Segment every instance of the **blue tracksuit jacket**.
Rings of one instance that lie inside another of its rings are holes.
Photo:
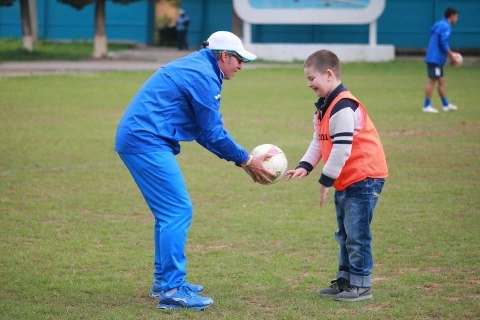
[[[447,55],[446,53],[449,49],[450,51],[449,40],[451,32],[451,27],[447,20],[444,19],[437,22],[431,27],[430,32],[430,38],[428,48],[426,53],[425,62],[440,65],[444,65],[447,59]]]
[[[143,153],[167,150],[177,155],[180,151],[180,141],[196,141],[220,158],[237,163],[242,163],[247,159],[248,153],[244,148],[237,144],[224,128],[220,111],[219,113],[223,76],[215,57],[210,49],[204,49],[172,62],[162,67],[151,76],[136,94],[118,125],[115,146],[115,150],[120,153]]]

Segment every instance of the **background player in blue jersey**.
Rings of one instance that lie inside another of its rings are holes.
[[[189,48],[187,38],[188,29],[190,21],[189,16],[185,13],[184,9],[180,9],[179,12],[179,16],[176,20],[176,26],[175,26],[177,34],[178,48],[180,50],[188,50]]]
[[[214,302],[211,298],[199,295],[204,286],[192,284],[186,281],[186,264],[185,247],[193,210],[189,195],[179,166],[175,157],[180,151],[180,141],[196,141],[220,158],[231,161],[249,173],[255,182],[265,184],[271,182],[270,178],[274,173],[264,168],[262,163],[266,156],[252,157],[243,147],[236,143],[229,133],[224,129],[220,107],[222,83],[224,79],[232,79],[237,71],[242,69],[243,63],[256,59],[255,55],[245,50],[239,38],[231,32],[219,31],[212,34],[204,45],[203,49],[163,66],[152,75],[140,89],[134,97],[118,125],[115,145],[115,149],[129,170],[154,216],[155,268],[151,296],[160,298],[157,307],[163,309],[174,309],[182,307],[202,310]]]
[[[447,8],[444,15],[445,18],[435,23],[430,30],[430,38],[425,60],[427,64],[428,78],[429,78],[425,90],[425,98],[423,112],[432,113],[438,113],[438,109],[434,108],[431,104],[432,93],[436,83],[438,82],[438,92],[442,101],[443,109],[445,111],[452,111],[457,110],[457,107],[449,102],[446,96],[444,72],[443,67],[448,57],[453,65],[455,61],[453,57],[456,53],[450,50],[449,41],[451,30],[451,26],[457,22],[458,18],[458,12],[453,8]]]

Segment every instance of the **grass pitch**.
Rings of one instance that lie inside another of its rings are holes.
[[[76,41],[64,43],[51,41],[40,41],[34,45],[33,51],[29,52],[23,48],[21,39],[0,39],[0,62],[16,61],[49,60],[79,60],[91,58],[93,49],[93,43],[84,41]],[[114,51],[131,48],[133,45],[126,44],[110,43],[108,46],[109,51]]]
[[[163,312],[155,309],[156,302],[148,297],[152,274],[153,245],[151,216],[132,179],[113,149],[116,125],[133,95],[150,73],[113,73],[26,77],[0,79],[0,298],[0,319],[286,319],[472,319],[480,317],[480,205],[479,194],[480,160],[480,64],[446,69],[448,97],[460,109],[456,112],[433,115],[421,113],[426,70],[421,62],[398,61],[391,63],[343,65],[343,83],[364,103],[380,134],[387,156],[390,174],[378,204],[372,226],[374,241],[374,300],[350,304],[318,298],[316,292],[335,276],[337,264],[337,247],[332,234],[336,230],[332,191],[325,208],[319,208],[318,168],[302,181],[281,182],[271,186],[255,185],[241,169],[214,156],[194,143],[184,143],[179,158],[195,209],[187,248],[189,281],[203,284],[216,303],[204,312],[185,311]],[[222,99],[225,125],[237,141],[249,149],[261,143],[272,143],[281,146],[293,168],[305,151],[312,136],[313,93],[307,89],[301,64],[243,71],[232,81],[225,81]],[[439,98],[434,96],[434,105],[439,106]]]

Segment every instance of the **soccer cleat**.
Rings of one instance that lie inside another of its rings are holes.
[[[345,290],[349,283],[346,279],[342,278],[338,278],[338,279],[333,280],[332,279],[331,284],[328,288],[322,289],[318,292],[321,297],[328,297],[332,298],[339,293]]]
[[[445,112],[452,111],[456,111],[458,109],[456,105],[450,104],[446,105],[448,106],[443,106],[443,111]]]
[[[371,287],[360,287],[356,286],[350,285],[345,288],[345,290],[335,295],[335,300],[337,301],[341,301],[352,302],[364,300],[373,298],[372,297],[372,291]]]
[[[154,282],[151,291],[149,295],[152,298],[159,298],[162,291],[160,286],[159,284]],[[185,286],[186,286],[192,291],[195,293],[200,293],[204,291],[204,289],[202,285],[191,284],[191,283],[185,281]]]
[[[438,109],[435,108],[430,105],[425,107],[424,107],[422,111],[426,113],[437,113],[439,112]]]
[[[213,303],[213,299],[209,297],[203,297],[192,291],[189,287],[184,286],[177,288],[176,292],[168,296],[165,292],[161,292],[159,302],[157,306],[158,309],[177,309],[182,308],[199,310],[203,310],[208,307]]]

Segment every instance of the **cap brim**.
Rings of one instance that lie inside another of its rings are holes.
[[[257,56],[254,54],[246,50],[245,50],[241,52],[235,52],[246,62],[248,62],[253,61],[257,59]]]

